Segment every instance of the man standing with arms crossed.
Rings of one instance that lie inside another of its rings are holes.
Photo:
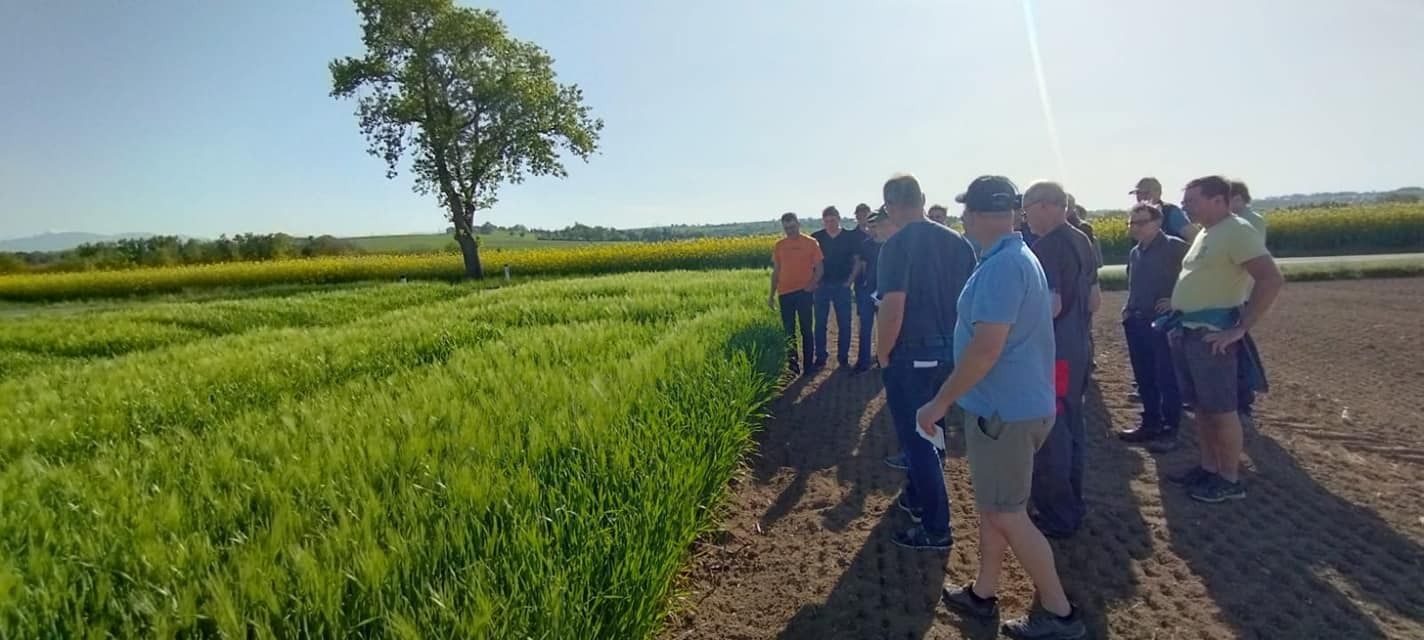
[[[859,263],[859,274],[855,283],[855,292],[856,314],[859,319],[857,360],[852,373],[857,375],[869,371],[873,363],[872,347],[874,321],[877,309],[873,295],[877,287],[876,274],[878,257],[882,242],[873,231],[870,221],[871,209],[867,204],[861,203],[855,208],[856,229],[863,237],[856,250],[856,257]]]
[[[896,503],[917,525],[892,536],[898,546],[919,549],[946,550],[952,545],[948,500],[944,482],[943,467],[936,443],[916,435],[915,412],[931,398],[953,369],[953,346],[957,297],[975,267],[975,254],[969,242],[953,230],[925,219],[925,197],[913,175],[897,175],[886,182],[883,188],[884,204],[891,221],[900,228],[881,248],[878,267],[878,291],[882,299],[878,317],[877,356],[882,367],[888,408],[907,462],[907,484]]]
[[[1177,315],[1169,339],[1183,399],[1194,406],[1201,450],[1201,464],[1183,473],[1168,475],[1168,480],[1185,486],[1192,498],[1210,504],[1245,498],[1246,492],[1238,474],[1243,446],[1242,426],[1238,412],[1238,358],[1244,336],[1264,317],[1285,284],[1275,261],[1266,249],[1263,236],[1229,210],[1230,184],[1221,176],[1206,176],[1189,182],[1183,200],[1190,217],[1203,228],[1189,247],[1170,303]]]
[[[824,365],[828,355],[828,328],[829,314],[834,306],[838,331],[837,354],[838,362],[843,367],[848,367],[851,330],[852,284],[858,275],[859,265],[856,256],[863,233],[841,229],[840,213],[833,205],[825,208],[822,213],[823,229],[811,235],[819,243],[824,259],[823,273],[821,283],[814,292],[816,361],[813,366],[818,368]]]
[[[800,232],[799,220],[795,214],[788,212],[780,218],[785,237],[776,243],[773,252],[773,266],[768,306],[774,309],[779,306],[784,329],[791,344],[788,349],[790,367],[793,374],[800,375],[802,361],[809,369],[813,363],[812,326],[812,292],[821,278],[822,262],[821,249],[816,241]],[[799,323],[802,360],[798,361],[794,342]]]
[[[1047,439],[1035,456],[1032,496],[1036,524],[1048,537],[1067,538],[1075,534],[1081,525],[1086,511],[1083,497],[1086,433],[1083,396],[1086,390],[1092,356],[1090,332],[1093,293],[1098,284],[1096,256],[1090,239],[1068,222],[1067,197],[1061,185],[1055,182],[1041,181],[1030,186],[1023,194],[1023,208],[1029,226],[1039,237],[1031,247],[1043,270],[1051,296],[1055,345],[1055,387],[1057,402],[1055,423]]]
[[[965,206],[963,217],[966,232],[980,250],[981,261],[959,298],[955,343],[955,369],[933,398],[917,412],[917,428],[928,435],[955,402],[965,410],[967,454],[979,517],[980,557],[976,578],[965,586],[945,588],[943,599],[948,607],[977,618],[993,619],[999,615],[996,593],[1001,580],[1005,552],[1011,548],[1034,584],[1041,605],[1026,616],[1005,622],[1003,632],[1014,638],[1042,640],[1074,640],[1088,635],[1080,614],[1068,600],[1055,567],[1052,547],[1027,515],[1035,453],[1049,435],[1055,415],[1053,300],[1042,267],[1014,228],[1019,199],[1015,185],[1003,176],[984,176],[976,179],[959,199]]]

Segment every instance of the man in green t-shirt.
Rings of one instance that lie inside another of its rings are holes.
[[[1183,400],[1194,406],[1201,450],[1201,464],[1184,473],[1168,475],[1168,480],[1186,486],[1192,498],[1213,504],[1246,497],[1239,473],[1243,429],[1238,412],[1238,355],[1244,337],[1265,315],[1282,288],[1284,280],[1261,235],[1248,222],[1230,213],[1230,182],[1219,176],[1209,176],[1190,181],[1182,199],[1188,214],[1201,228],[1188,251],[1171,298],[1171,308],[1180,314],[1180,325],[1168,334]]]
[[[1241,218],[1247,222],[1261,234],[1264,240],[1267,232],[1267,226],[1264,218],[1261,214],[1254,211],[1250,206],[1252,199],[1248,186],[1242,181],[1233,179],[1230,183],[1230,209],[1231,213]]]

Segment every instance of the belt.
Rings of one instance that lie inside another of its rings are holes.
[[[953,339],[950,337],[938,336],[897,341],[896,348],[934,348],[953,347]]]

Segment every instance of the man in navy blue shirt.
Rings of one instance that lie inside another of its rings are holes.
[[[944,590],[943,599],[946,605],[964,614],[985,620],[998,618],[997,594],[1005,552],[1011,549],[1033,582],[1042,608],[1003,624],[1005,634],[1017,638],[1083,638],[1087,633],[1080,615],[1068,600],[1056,570],[1051,546],[1028,516],[1035,453],[1049,435],[1055,414],[1053,298],[1041,265],[1015,230],[1015,210],[1022,204],[1016,186],[1003,176],[984,176],[975,180],[957,200],[965,205],[963,220],[967,235],[979,250],[980,262],[959,298],[954,342],[955,368],[933,399],[917,412],[917,429],[928,435],[937,432],[936,424],[956,402],[964,410],[967,456],[980,519],[979,566],[974,582]]]
[[[857,246],[856,257],[860,264],[859,275],[855,283],[855,294],[856,314],[859,322],[857,359],[853,373],[858,374],[868,371],[873,363],[872,347],[874,322],[877,306],[873,297],[877,286],[876,278],[879,252],[882,243],[870,230],[869,219],[872,212],[868,204],[860,203],[855,210],[857,226],[854,231],[864,236]]]
[[[830,312],[834,310],[838,328],[837,357],[841,367],[847,367],[851,337],[852,286],[857,278],[860,265],[856,258],[863,232],[842,229],[840,215],[835,206],[825,207],[822,213],[823,229],[811,234],[820,245],[824,260],[822,280],[813,293],[816,326],[814,330],[816,357],[813,368],[823,367],[828,357],[828,326]]]
[[[943,464],[938,452],[943,445],[917,436],[914,424],[917,409],[931,398],[952,370],[956,300],[975,266],[975,254],[969,243],[957,232],[926,219],[924,194],[914,176],[900,175],[889,180],[883,187],[885,207],[892,222],[901,228],[881,248],[878,267],[878,288],[882,300],[879,310],[877,352],[883,371],[887,405],[906,460],[907,484],[897,503],[917,526],[894,534],[893,542],[903,547],[946,551],[952,543],[947,494],[944,483]]]

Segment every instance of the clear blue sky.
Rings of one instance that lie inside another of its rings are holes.
[[[1424,182],[1424,81],[1424,4],[1415,0],[1040,0],[1031,8],[1064,166],[1057,161],[1030,51],[1024,4],[1014,0],[834,0],[683,2],[660,1],[522,0],[494,3],[516,36],[538,42],[554,55],[560,79],[582,85],[588,102],[606,122],[601,151],[587,164],[572,162],[569,179],[538,178],[504,191],[501,202],[481,219],[555,228],[575,221],[623,227],[764,219],[789,210],[811,215],[827,204],[875,203],[882,179],[904,169],[919,175],[931,200],[949,201],[975,174],[1006,173],[1024,184],[1037,177],[1058,177],[1091,208],[1122,207],[1136,178],[1156,174],[1173,190],[1195,175],[1221,171],[1246,178],[1258,194],[1391,188]],[[367,155],[349,103],[329,98],[328,60],[361,51],[353,6],[341,0],[3,0],[0,17],[0,238],[57,230],[172,233],[205,236],[244,231],[347,235],[438,231],[445,226],[435,202],[411,193],[407,176],[386,180],[382,162]]]

